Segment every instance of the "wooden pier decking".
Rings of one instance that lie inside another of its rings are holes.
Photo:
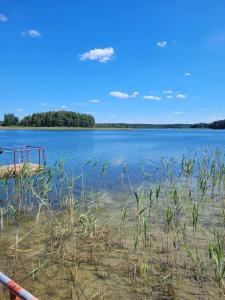
[[[44,166],[42,165],[37,164],[33,163],[19,163],[17,164],[3,165],[2,167],[0,164],[0,177],[15,176],[17,176],[23,173],[27,175],[34,175],[34,174],[39,172],[44,169]]]

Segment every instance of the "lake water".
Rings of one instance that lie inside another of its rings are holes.
[[[112,182],[117,179],[126,164],[128,166],[130,175],[133,180],[137,180],[139,172],[141,168],[147,172],[151,172],[157,167],[162,156],[168,159],[173,157],[178,160],[182,158],[182,155],[193,156],[196,152],[200,157],[206,150],[213,151],[217,148],[224,150],[225,142],[225,131],[209,130],[194,130],[156,129],[154,130],[102,130],[62,131],[44,131],[16,130],[14,131],[0,130],[0,146],[6,147],[7,146],[30,145],[42,146],[46,147],[47,162],[51,164],[57,161],[64,160],[66,169],[71,170],[75,173],[79,173],[82,168],[89,161],[85,168],[93,168],[99,166],[98,172],[107,161],[107,173],[106,180]],[[93,172],[91,174],[90,183],[94,185],[97,184],[98,178]],[[0,161],[2,163],[4,159],[2,154]]]

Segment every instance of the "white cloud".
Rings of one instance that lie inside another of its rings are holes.
[[[113,91],[109,93],[110,95],[110,96],[122,99],[128,99],[129,97],[130,96],[126,93],[117,91]]]
[[[184,113],[180,111],[176,111],[172,113],[175,115],[180,115]]]
[[[167,95],[166,98],[168,99],[172,99],[174,97],[170,95]]]
[[[99,103],[101,101],[97,99],[93,99],[88,101],[91,103]]]
[[[46,102],[41,102],[40,105],[43,106],[47,106],[49,104]]]
[[[143,99],[148,100],[158,101],[162,99],[161,98],[160,96],[148,95],[149,96],[144,96]]]
[[[22,108],[18,108],[17,107],[16,112],[22,112],[24,110]]]
[[[134,98],[138,96],[139,96],[139,92],[136,91],[129,95],[128,93],[116,91],[113,91],[109,93],[110,96],[115,97],[121,99],[125,99]]]
[[[31,29],[25,32],[22,32],[22,35],[25,37],[38,38],[42,36],[42,34],[38,31],[34,29]]]
[[[7,22],[8,20],[8,19],[5,15],[1,14],[0,15],[0,22]]]
[[[102,63],[106,63],[107,61],[111,60],[115,52],[113,48],[111,47],[107,48],[99,49],[93,49],[80,55],[80,59],[81,61],[90,60],[96,60]]]
[[[163,93],[168,94],[172,94],[174,92],[171,90],[164,90]]]
[[[180,93],[176,95],[176,98],[179,99],[183,99],[187,98],[187,95],[186,94],[182,94]]]
[[[163,48],[167,46],[167,41],[159,41],[161,42],[157,42],[157,46],[161,48]]]
[[[187,72],[183,75],[186,76],[191,76],[191,73],[189,72]]]
[[[134,98],[138,96],[139,96],[139,92],[133,92],[130,96],[130,98]]]

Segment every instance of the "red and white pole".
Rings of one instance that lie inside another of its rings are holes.
[[[19,298],[19,299],[28,300],[39,300],[30,293],[24,289],[19,285],[8,277],[2,273],[0,271],[0,283],[1,283],[9,290],[10,294],[10,300],[15,300]]]

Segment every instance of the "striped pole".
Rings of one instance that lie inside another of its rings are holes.
[[[19,299],[28,300],[39,300],[30,293],[24,289],[19,285],[8,277],[2,273],[0,271],[0,283],[1,283],[9,290],[10,294],[10,300],[14,300],[18,299],[17,297],[18,295]]]
[[[15,149],[13,153],[14,167],[14,172],[16,172],[16,151]]]

